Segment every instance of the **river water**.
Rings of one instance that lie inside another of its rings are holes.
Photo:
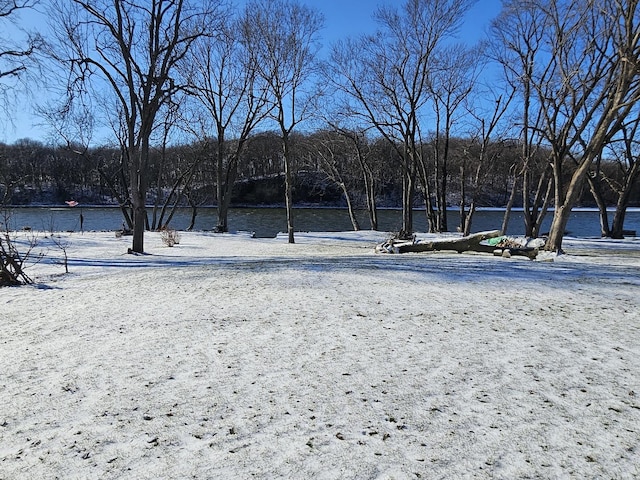
[[[80,216],[82,215],[84,231],[108,231],[122,228],[123,218],[120,209],[115,207],[17,207],[9,209],[8,222],[10,229],[21,229],[27,226],[34,230],[55,231],[81,231]],[[280,232],[286,231],[286,214],[284,208],[232,208],[229,213],[229,226],[231,231],[252,231],[259,237],[274,237]],[[347,231],[352,229],[347,210],[328,208],[295,208],[294,213],[294,226],[296,231]],[[567,234],[576,237],[600,237],[600,232],[598,212],[593,209],[576,209],[572,213],[567,229]],[[500,229],[504,213],[503,209],[484,209],[476,212],[472,226],[472,232]],[[379,231],[396,232],[401,229],[401,214],[400,210],[379,210]],[[196,219],[195,230],[210,230],[216,226],[217,214],[215,207],[200,207]],[[180,230],[186,229],[190,222],[191,210],[187,208],[180,208],[171,222],[171,227]],[[520,235],[524,233],[524,225],[521,211],[513,211],[511,217],[507,234]],[[640,231],[640,208],[632,208],[626,214],[625,229]],[[414,232],[427,232],[427,223],[424,210],[415,210],[414,215]],[[450,230],[455,231],[459,223],[459,216],[457,211],[452,210],[447,213]],[[358,212],[361,229],[369,229],[369,224],[366,212]],[[544,220],[542,232],[548,231],[553,216],[550,212]],[[613,215],[611,211],[610,221]]]

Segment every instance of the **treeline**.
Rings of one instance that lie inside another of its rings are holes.
[[[402,175],[398,168],[397,152],[383,139],[370,139],[354,132],[323,131],[293,135],[291,140],[294,175],[293,197],[295,205],[345,207],[353,210],[382,207],[401,207]],[[12,144],[0,144],[0,198],[3,205],[56,205],[72,199],[86,205],[119,205],[125,209],[129,208],[129,167],[121,149],[106,147],[84,149],[73,145],[48,145],[28,138]],[[166,214],[152,216],[150,228],[168,227],[172,208],[189,206],[193,209],[217,204],[215,171],[218,161],[214,142],[197,142],[186,145],[158,147],[151,149],[146,203]],[[476,172],[480,167],[479,145],[470,139],[452,138],[450,144],[446,206],[463,206],[473,197],[478,207],[506,207],[512,197],[511,207],[522,207],[522,192],[516,180],[521,145],[516,141],[491,142],[488,147],[492,158],[491,167],[480,180],[460,175],[464,170]],[[251,135],[239,158],[231,206],[264,205],[281,205],[284,197],[284,169],[279,136],[271,131]],[[597,178],[606,178],[607,182],[598,182],[598,190],[607,206],[614,206],[618,197],[613,185],[622,181],[620,166],[613,158],[601,163]],[[547,167],[549,152],[541,150],[536,167],[530,166],[538,178]],[[598,206],[591,189],[584,188],[578,205],[593,207]],[[640,205],[640,188],[636,186],[630,196],[630,205]],[[436,147],[436,140],[421,146],[426,158]],[[367,174],[369,173],[372,192],[367,191]],[[414,207],[424,207],[424,201],[416,200]],[[376,227],[374,219],[366,228]],[[426,190],[420,187],[418,193],[424,194]],[[424,195],[416,195],[415,199],[424,199]],[[451,225],[458,230],[462,225]]]

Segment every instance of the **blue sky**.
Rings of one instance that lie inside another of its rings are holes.
[[[401,0],[299,0],[322,11],[325,18],[325,28],[321,34],[324,45],[329,45],[337,40],[351,36],[355,37],[362,34],[373,32],[376,27],[375,22],[371,18],[378,5],[401,5]],[[10,143],[22,138],[29,138],[43,141],[47,141],[49,136],[47,128],[37,125],[43,121],[33,113],[33,105],[29,99],[22,98],[18,101],[16,111],[12,112],[14,126],[8,124],[0,125],[0,141]],[[460,40],[470,43],[474,43],[483,38],[486,29],[490,22],[499,12],[501,5],[501,0],[478,0],[474,7],[470,10],[460,31]],[[31,27],[37,27],[38,19],[44,18],[32,14],[28,15],[23,14],[21,19]],[[42,97],[42,93],[36,93],[35,97]]]
[[[303,2],[320,10],[325,15],[325,30],[322,37],[330,43],[338,39],[374,31],[376,25],[371,16],[379,5],[402,5],[401,0],[302,0]],[[474,42],[480,39],[489,23],[500,11],[501,0],[478,0],[465,19],[465,24],[460,33],[462,40]]]

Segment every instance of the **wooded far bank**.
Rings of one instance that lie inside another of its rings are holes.
[[[127,169],[120,149],[104,147],[81,150],[67,145],[53,146],[29,139],[24,139],[9,145],[0,143],[0,197],[3,205],[62,205],[71,199],[85,205],[118,205],[129,209]],[[334,132],[323,131],[309,134],[297,134],[292,136],[293,166],[293,197],[295,205],[337,207],[367,210],[367,195],[361,165],[364,161],[375,180],[374,206],[400,208],[402,199],[402,180],[400,172],[389,167],[397,162],[396,153],[384,139],[369,140],[362,136],[357,147],[344,136]],[[149,189],[147,203],[165,211],[165,215],[150,222],[150,229],[169,227],[171,209],[179,206],[196,208],[216,204],[215,151],[212,143],[201,142],[188,145],[153,148],[151,153]],[[460,176],[464,168],[477,169],[478,147],[471,139],[450,138],[447,204],[449,208],[459,206],[464,194],[474,196],[477,207],[506,207],[513,196],[512,207],[523,208],[522,193],[514,174],[520,147],[516,141],[504,141],[488,144],[493,159],[492,166],[479,186]],[[229,206],[282,205],[285,185],[279,138],[275,132],[264,132],[250,136],[237,165],[237,177]],[[614,159],[602,162],[599,177],[608,181],[598,183],[598,189],[606,206],[616,206],[617,196],[611,185],[621,182],[619,166]],[[592,189],[585,187],[576,206],[598,207]],[[533,174],[540,176],[547,165],[548,152],[540,151],[539,162],[530,166]],[[636,186],[629,197],[629,206],[640,206],[640,187]],[[420,189],[416,194],[416,208],[424,207],[423,193]],[[433,151],[435,142],[424,146],[425,152]],[[358,225],[353,228],[371,228],[372,224]],[[451,230],[460,229],[462,225],[451,225]]]

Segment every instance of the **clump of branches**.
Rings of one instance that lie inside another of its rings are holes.
[[[68,254],[67,250],[69,246],[69,243],[63,240],[59,237],[56,238],[52,233],[51,237],[51,241],[59,248],[62,253],[62,259],[60,263],[64,266],[66,275],[69,271],[68,265],[69,261]]]
[[[180,234],[177,230],[170,228],[166,227],[161,230],[161,237],[163,244],[169,247],[173,247],[175,245],[180,243]]]
[[[25,263],[30,256],[37,243],[35,237],[30,238],[28,244],[21,253],[16,243],[9,232],[7,222],[5,217],[5,222],[0,222],[0,227],[3,227],[0,236],[0,287],[7,286],[14,286],[33,283],[32,279],[24,272]]]

